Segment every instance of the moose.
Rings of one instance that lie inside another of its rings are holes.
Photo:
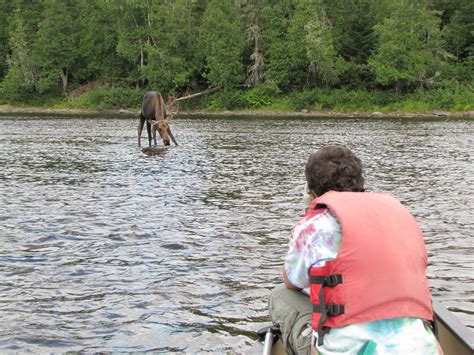
[[[141,136],[145,120],[147,125],[147,130],[149,145],[151,148],[152,137],[153,135],[154,145],[157,145],[156,136],[156,132],[157,130],[165,146],[170,146],[170,138],[176,146],[178,145],[169,127],[169,123],[173,116],[177,115],[178,109],[175,111],[168,111],[175,105],[175,98],[169,95],[166,106],[160,92],[150,91],[144,94],[140,115],[140,120],[137,131],[138,135],[138,145],[141,146]]]

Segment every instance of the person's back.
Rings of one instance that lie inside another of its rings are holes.
[[[270,300],[270,313],[273,321],[282,328],[284,342],[289,353],[308,353],[311,330],[304,324],[311,323],[319,354],[356,354],[360,353],[387,354],[438,354],[437,342],[426,321],[432,318],[431,300],[425,275],[426,255],[421,232],[411,216],[394,199],[382,197],[369,193],[364,193],[361,163],[348,149],[340,147],[329,147],[310,156],[305,171],[308,187],[315,199],[304,217],[294,225],[291,235],[284,270],[285,287],[279,286],[272,293]],[[311,286],[311,301],[300,292],[294,292]],[[401,278],[412,274],[417,275],[406,282]],[[405,228],[403,233],[397,233],[395,225]],[[413,237],[405,236],[405,231],[411,233]],[[327,194],[330,190],[351,192],[332,192]],[[402,263],[408,260],[410,265],[406,266]],[[382,212],[388,202],[388,210]],[[384,233],[385,239],[377,233]],[[391,223],[383,224],[390,219]]]

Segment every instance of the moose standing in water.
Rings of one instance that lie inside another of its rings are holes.
[[[163,99],[159,92],[150,91],[145,93],[140,113],[140,122],[137,129],[138,137],[138,145],[141,146],[141,134],[146,120],[149,145],[151,147],[152,137],[156,146],[156,132],[157,130],[165,146],[170,146],[170,138],[176,146],[178,145],[169,127],[169,122],[173,116],[177,114],[177,110],[174,112],[168,110],[173,106],[174,100],[174,96],[169,96],[166,106]]]

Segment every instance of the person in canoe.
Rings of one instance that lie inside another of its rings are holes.
[[[402,204],[388,194],[371,192],[364,192],[364,181],[361,162],[350,149],[340,146],[329,146],[311,154],[305,167],[305,174],[308,190],[313,199],[303,218],[296,223],[292,230],[283,270],[284,284],[279,285],[272,291],[269,301],[269,309],[272,322],[280,327],[283,342],[289,354],[442,354],[431,328],[433,312],[428,282],[426,277],[427,255],[422,233],[414,218]],[[309,293],[301,292],[309,287]]]

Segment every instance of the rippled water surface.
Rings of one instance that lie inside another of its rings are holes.
[[[390,192],[402,201],[416,217],[424,230],[430,262],[428,272],[433,295],[470,327],[474,328],[473,194],[474,176],[472,160],[474,130],[472,121],[458,120],[242,118],[193,117],[174,119],[172,128],[180,146],[162,150],[158,155],[146,156],[136,145],[137,118],[92,117],[4,116],[0,117],[0,287],[0,351],[22,352],[109,351],[181,351],[195,353],[210,351],[247,352],[254,339],[252,332],[268,321],[266,302],[271,288],[281,280],[280,271],[290,229],[302,212],[303,167],[310,152],[326,144],[345,144],[356,152],[364,163],[367,190]]]

